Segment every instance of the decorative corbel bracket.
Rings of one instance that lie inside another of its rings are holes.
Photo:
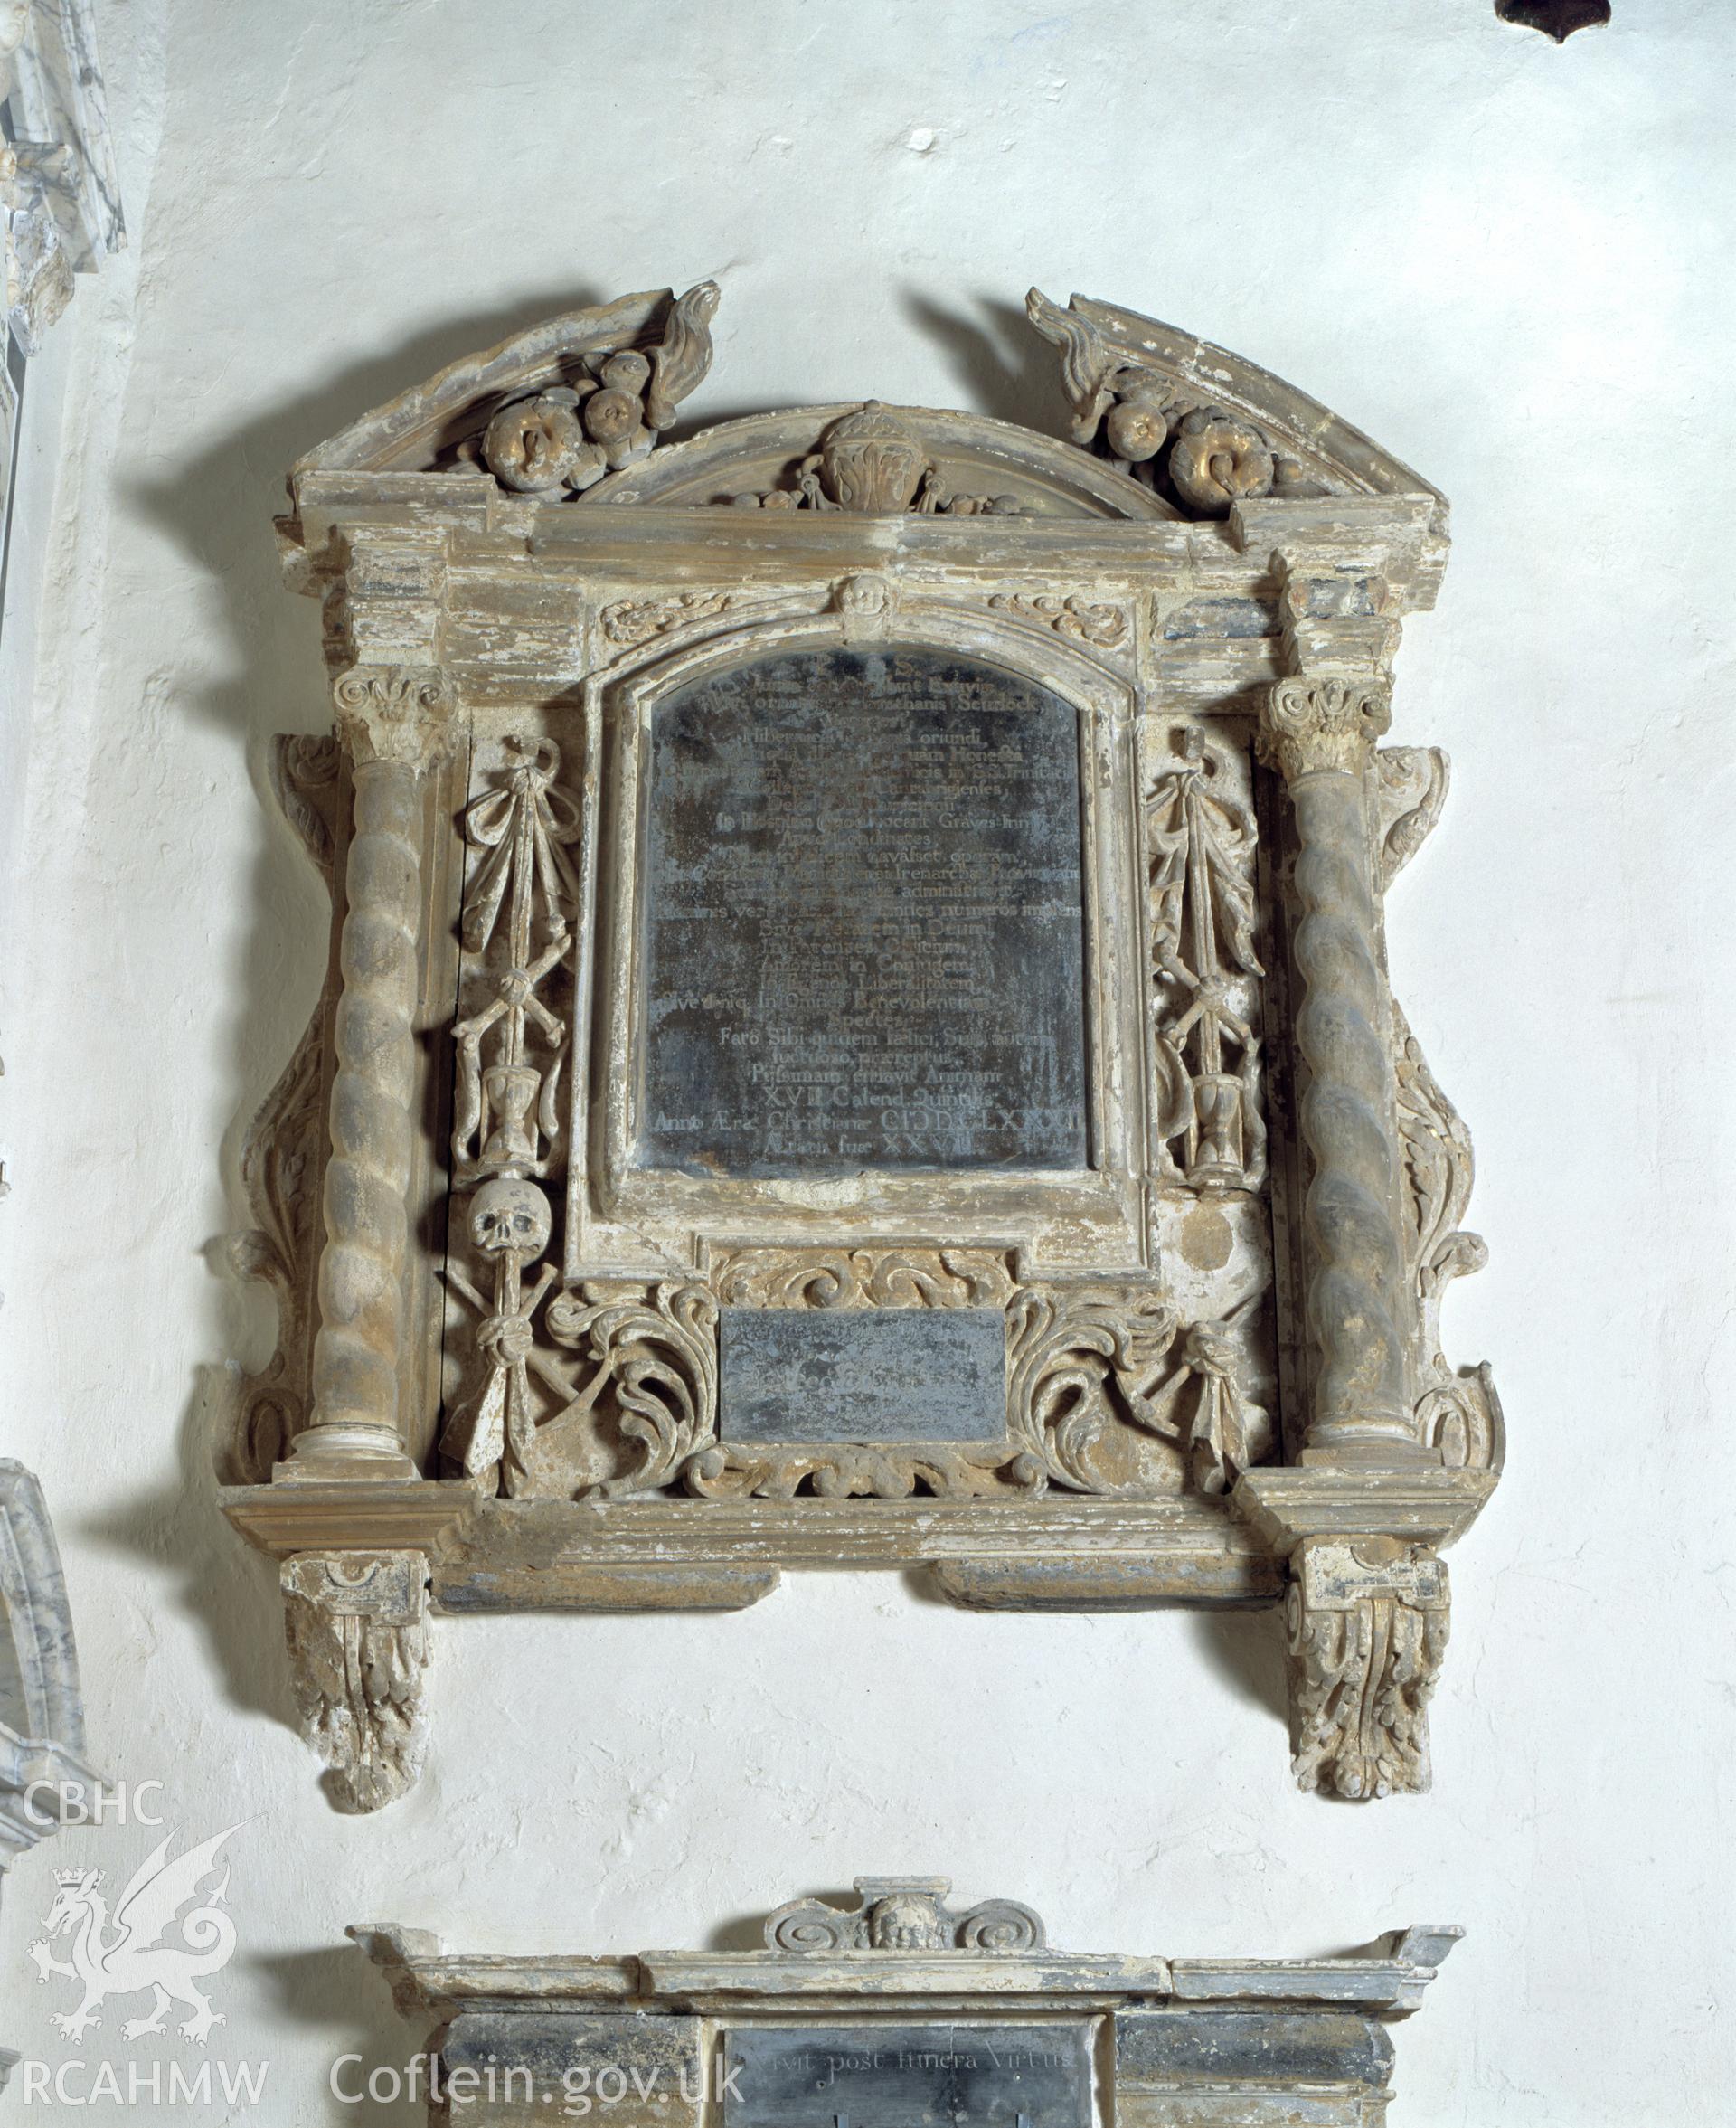
[[[348,1812],[370,1812],[401,1797],[420,1772],[426,1743],[423,1696],[428,1660],[428,1561],[420,1551],[304,1553],[284,1563],[281,1575],[291,1668],[305,1736],[329,1768],[328,1792],[338,1808]]]

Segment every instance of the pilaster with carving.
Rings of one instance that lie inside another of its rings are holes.
[[[403,1795],[420,1772],[426,1742],[423,1695],[428,1649],[426,1558],[418,1551],[301,1554],[285,1563],[281,1574],[292,1679],[306,1737],[331,1771],[327,1790],[339,1810],[370,1813]]]
[[[353,761],[354,815],[345,879],[346,908],[340,949],[341,988],[333,1028],[336,1064],[330,1105],[331,1149],[324,1188],[325,1243],[319,1271],[320,1322],[313,1353],[311,1419],[296,1442],[289,1474],[316,1461],[322,1468],[384,1462],[410,1476],[398,1414],[398,1381],[408,1226],[405,1197],[410,1174],[420,876],[420,776],[445,750],[451,730],[449,694],[438,669],[358,667],[340,676],[334,687],[338,734]]]
[[[1301,1132],[1314,1163],[1304,1211],[1307,1326],[1317,1360],[1304,1460],[1403,1468],[1422,1461],[1407,1394],[1406,1341],[1408,1306],[1399,1219],[1401,1181],[1385,982],[1378,957],[1378,917],[1365,792],[1374,742],[1390,724],[1390,695],[1383,682],[1328,677],[1285,679],[1274,686],[1261,715],[1260,751],[1283,776],[1291,801],[1297,847],[1294,886],[1299,911],[1292,949],[1304,989],[1295,1019],[1295,1041],[1309,1076],[1300,1104]]]

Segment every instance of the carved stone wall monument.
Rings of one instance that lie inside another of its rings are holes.
[[[1393,2048],[1388,2027],[1414,2012],[1461,1932],[1456,1927],[1405,1928],[1344,1957],[1289,1960],[1189,1960],[1063,1953],[1047,1946],[1043,1921],[1025,1906],[995,1898],[959,1911],[947,1904],[947,1878],[860,1878],[854,1907],[800,1898],[768,1917],[763,1950],[574,1958],[471,1958],[447,1953],[431,1934],[375,1925],[349,1931],[384,1971],[401,2014],[434,2036],[429,2117],[458,2128],[507,2128],[601,2106],[629,2128],[721,2120],[723,2128],[802,2128],[905,2121],[939,2128],[1088,2128],[1103,2120],[1128,2128],[1377,2128],[1387,2118]]]
[[[307,1037],[257,1122],[243,1162],[259,1223],[236,1253],[279,1298],[280,1347],[239,1414],[226,1510],[282,1566],[299,1696],[340,1805],[366,1810],[401,1792],[421,1759],[431,1616],[486,1610],[740,1607],[792,1565],[923,1564],[955,1602],[995,1607],[1283,1603],[1289,1625],[1297,1778],[1361,1798],[1427,1783],[1426,1704],[1446,1646],[1446,1546],[1488,1498],[1501,1458],[1500,1412],[1486,1369],[1455,1369],[1439,1345],[1441,1293],[1483,1251],[1463,1229],[1470,1144],[1390,995],[1382,896],[1439,814],[1448,772],[1438,751],[1386,743],[1401,619],[1431,602],[1446,557],[1446,505],[1426,483],[1313,401],[1231,355],[1109,305],[1030,298],[1033,324],[1061,350],[1071,440],[963,413],[865,403],[759,415],[671,440],[678,406],[707,372],[711,285],[575,312],[452,367],[305,458],[279,531],[291,584],[323,601],[335,736],[280,750],[278,795],[333,891],[333,973]]]

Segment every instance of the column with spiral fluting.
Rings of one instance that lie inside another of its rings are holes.
[[[448,690],[439,669],[358,667],[338,676],[334,688],[337,730],[354,761],[354,814],[345,876],[346,906],[340,943],[341,988],[333,1028],[335,1068],[330,1100],[330,1149],[324,1182],[325,1241],[318,1272],[320,1320],[313,1355],[311,1422],[296,1441],[288,1475],[341,1475],[341,1465],[361,1465],[361,1475],[412,1475],[398,1406],[415,1099],[414,1017],[418,995],[420,775],[444,755],[449,731]]]
[[[1298,1121],[1314,1167],[1304,1205],[1307,1329],[1317,1359],[1303,1463],[1411,1468],[1427,1460],[1418,1443],[1407,1387],[1408,1292],[1401,1224],[1402,1181],[1384,979],[1377,955],[1378,922],[1365,789],[1373,744],[1391,721],[1384,682],[1294,676],[1275,685],[1261,713],[1261,754],[1281,771],[1292,803],[1297,847],[1294,884],[1299,911],[1292,951],[1303,987],[1294,1035],[1308,1074]]]

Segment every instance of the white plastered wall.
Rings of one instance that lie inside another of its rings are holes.
[[[411,2120],[326,2096],[333,2057],[401,2058],[413,2042],[341,1933],[362,1918],[426,1925],[467,1950],[604,1950],[695,1943],[781,1898],[871,1871],[949,1871],[964,1894],[1029,1900],[1066,1945],[1177,1953],[1307,1953],[1411,1921],[1460,1921],[1470,1934],[1400,2045],[1398,2122],[1454,2128],[1667,2128],[1731,2117],[1732,1603],[1731,1377],[1731,544],[1734,17],[1722,0],[1615,0],[1618,24],[1556,48],[1471,0],[1129,0],[1126,3],[413,0],[116,0],[99,13],[132,245],[63,323],[69,377],[42,591],[25,792],[13,789],[0,1027],[10,1196],[0,1209],[0,1446],[41,1471],[57,1516],[79,1624],[94,1757],[128,1782],[165,1781],[165,1814],[192,1839],[229,1825],[240,1953],[216,1984],[215,2058],[269,2064],[266,2121]],[[737,1618],[441,1622],[430,1770],[410,1800],[372,1821],[333,1816],[289,1727],[274,1573],[216,1514],[207,1440],[224,1363],[269,1350],[269,1309],[212,1271],[211,1242],[245,1218],[218,1158],[288,1055],[318,985],[325,940],[313,882],[256,795],[267,733],[323,721],[316,609],[280,588],[269,524],[290,459],[363,410],[521,324],[599,295],[713,275],[723,284],[715,370],[692,416],[873,394],[1060,423],[1051,359],[1014,316],[1026,285],[1092,293],[1193,328],[1296,381],[1423,471],[1453,498],[1455,549],[1439,611],[1407,627],[1393,736],[1451,751],[1454,797],[1391,907],[1394,980],[1438,1073],[1476,1133],[1491,1268],[1451,1303],[1449,1350],[1494,1361],[1512,1427],[1511,1470],[1486,1520],[1454,1554],[1454,1637],[1435,1711],[1435,1793],[1359,1809],[1291,1791],[1274,1619],[970,1617],[930,1603],[896,1577],[802,1577]],[[14,1871],[0,1921],[0,2041],[55,2063],[69,2054],[25,1957],[60,1863],[99,1863],[120,1883],[159,1836],[137,1826],[68,1834]],[[196,2059],[185,2043],[120,2040],[133,2001],[84,2046],[90,2065]],[[201,2118],[145,2098],[129,2119]]]

